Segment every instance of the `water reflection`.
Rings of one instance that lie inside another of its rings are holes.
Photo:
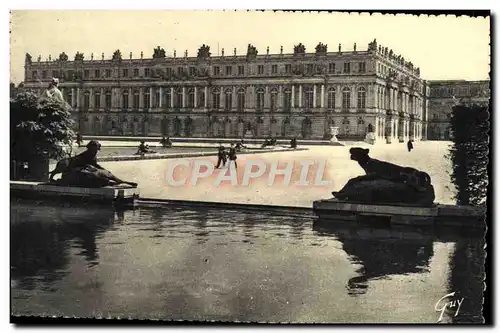
[[[483,323],[482,313],[483,295],[485,285],[483,281],[485,277],[485,270],[484,263],[485,259],[484,238],[474,238],[460,238],[455,244],[455,251],[450,263],[451,273],[449,277],[449,293],[456,292],[454,299],[464,299],[460,309],[459,315],[454,317],[455,311],[450,311],[447,318],[454,323],[464,324],[462,323]],[[491,288],[491,283],[486,282]]]
[[[342,248],[350,257],[353,263],[362,265],[356,272],[360,275],[350,278],[346,286],[349,295],[354,296],[366,293],[369,281],[379,279],[387,278],[392,275],[406,275],[414,273],[424,273],[429,271],[429,262],[434,253],[433,248],[434,240],[431,235],[426,235],[421,233],[399,232],[387,229],[353,226],[331,223],[329,225],[324,222],[318,222],[314,224],[313,229],[323,236],[333,236],[342,243]]]
[[[74,248],[80,251],[78,255],[82,256],[87,262],[90,268],[98,263],[98,252],[95,238],[110,227],[114,220],[114,211],[110,209],[105,209],[93,207],[89,208],[55,205],[35,205],[21,201],[11,201],[11,229],[10,233],[11,239],[11,278],[18,282],[20,288],[28,290],[36,288],[37,281],[44,286],[49,286],[55,281],[63,278],[67,273],[65,269],[70,259],[70,249]]]
[[[457,263],[451,265],[451,274],[446,273],[451,256],[435,245],[441,241],[435,234],[414,230],[363,228],[353,226],[314,224],[310,217],[288,216],[262,212],[251,212],[217,209],[199,209],[167,207],[163,209],[140,209],[116,214],[112,211],[86,208],[16,204],[11,207],[11,231],[12,301],[14,312],[20,313],[74,316],[93,316],[98,313],[108,316],[123,316],[137,318],[201,320],[300,322],[436,322],[438,314],[432,309],[437,297],[454,288],[477,300],[477,274],[468,274],[477,266],[480,253],[474,241],[448,235],[447,241],[457,244]],[[478,320],[470,304],[464,321]],[[406,283],[403,293],[388,293],[401,287],[400,283]],[[443,269],[430,263],[440,256]],[[408,311],[397,304],[412,304]],[[386,279],[380,289],[375,280]],[[469,256],[471,260],[458,262],[463,256]],[[421,295],[419,288],[427,290],[427,295]]]

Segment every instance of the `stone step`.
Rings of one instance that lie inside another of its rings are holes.
[[[77,187],[59,186],[44,182],[18,181],[10,181],[10,188],[11,196],[19,198],[43,200],[61,199],[64,201],[88,201],[100,203],[107,205],[114,205],[112,204],[124,205],[133,204],[135,200],[139,197],[139,188],[128,185],[123,185],[98,188],[87,188]]]
[[[431,207],[422,207],[400,204],[378,204],[356,203],[342,201],[335,199],[313,201],[313,209],[316,215],[321,219],[333,222],[338,221],[349,221],[354,222],[375,220],[388,222],[392,225],[438,226],[455,226],[471,228],[484,228],[485,224],[484,222],[486,210],[482,207],[468,206],[460,206],[436,204]]]

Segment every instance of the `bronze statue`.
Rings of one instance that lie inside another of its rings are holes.
[[[137,183],[129,182],[120,179],[104,168],[97,163],[97,154],[101,147],[101,144],[97,141],[92,140],[87,145],[87,150],[78,155],[60,160],[57,164],[55,169],[49,173],[51,182],[55,182],[55,185],[92,188],[97,188],[122,184],[137,186]],[[62,176],[60,180],[54,181],[53,177],[61,172]]]
[[[339,192],[332,192],[335,198],[343,201],[358,202],[374,204],[406,204],[414,206],[432,206],[435,198],[434,188],[432,186],[430,177],[427,173],[408,167],[404,167],[368,157],[369,149],[356,147],[350,149],[351,159],[357,162],[367,174],[350,179],[344,187]]]

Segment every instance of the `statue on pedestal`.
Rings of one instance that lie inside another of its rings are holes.
[[[332,192],[335,198],[344,201],[374,204],[405,204],[424,207],[432,206],[435,198],[434,188],[432,187],[430,176],[426,173],[410,167],[404,167],[375,159],[369,158],[369,149],[356,147],[350,149],[351,160],[357,161],[367,175],[360,176],[350,179],[344,187],[339,192]]]
[[[97,163],[97,154],[101,147],[99,142],[92,140],[87,145],[87,151],[73,157],[63,159],[58,162],[55,169],[49,173],[51,182],[55,182],[56,185],[77,187],[96,188],[125,184],[136,187],[137,183],[125,181],[120,179],[104,168]],[[53,177],[61,172],[62,176],[60,180],[54,181]]]

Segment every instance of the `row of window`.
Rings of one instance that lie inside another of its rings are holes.
[[[91,78],[91,70],[86,69],[82,71],[77,71],[69,70],[65,72],[60,72],[56,70],[51,71],[52,77],[61,77],[63,76],[68,78],[89,79]],[[167,68],[166,71],[167,76],[172,76],[174,73],[179,76],[187,74],[191,76],[196,76],[198,73],[198,67],[191,67],[187,68],[178,66],[175,73],[173,68]],[[214,76],[224,75],[229,76],[233,75],[233,66],[226,66],[222,68],[221,66],[212,66],[212,72]],[[121,71],[121,77],[140,77],[140,72],[139,68],[130,69],[124,67]],[[111,69],[105,69],[102,73],[100,69],[94,69],[92,78],[99,78],[103,77],[108,78],[112,78],[112,73]],[[314,64],[306,64],[303,70],[307,73],[313,74],[317,72],[319,67]],[[245,65],[237,65],[235,75],[245,75]],[[263,75],[268,74],[264,65],[257,65],[257,75]],[[363,62],[358,62],[358,73],[366,73],[366,64]],[[345,62],[343,68],[343,73],[351,73],[351,62]],[[332,74],[336,72],[336,63],[330,63],[328,67],[328,73]],[[284,74],[292,74],[292,65],[287,63],[284,67]],[[278,74],[278,64],[274,64],[270,66],[271,74]],[[150,68],[144,68],[144,77],[152,77],[153,73]],[[41,79],[48,79],[48,71],[44,69],[41,73]],[[37,80],[38,77],[38,71],[32,71],[32,77]]]
[[[431,97],[450,97],[454,96],[457,97],[461,97],[476,96],[481,88],[477,86],[466,86],[464,87],[453,87],[431,88]]]
[[[194,90],[188,91],[186,104],[184,100],[184,95],[182,91],[177,91],[172,95],[170,89],[166,89],[162,99],[158,90],[154,95],[151,107],[151,96],[149,91],[143,93],[143,108],[161,108],[160,101],[162,101],[163,107],[168,108],[172,107],[177,108],[181,108],[185,106],[189,108],[202,107],[205,105],[205,96],[204,92],[200,92],[196,102]],[[135,90],[131,97],[128,91],[123,91],[121,98],[121,107],[127,109],[131,107],[137,110],[140,106],[140,94]],[[312,89],[307,89],[304,93],[303,108],[314,108],[314,93]],[[351,106],[351,88],[345,87],[342,91],[342,109],[349,109]],[[357,90],[357,109],[363,109],[366,107],[366,89],[362,87]],[[285,89],[282,97],[283,109],[290,110],[292,106],[292,94],[290,89]],[[334,109],[336,104],[336,92],[334,88],[330,88],[327,92],[327,109]],[[245,109],[245,105],[247,98],[244,89],[240,89],[237,93],[237,109],[241,111]],[[216,109],[221,109],[221,95],[219,90],[212,91],[212,103],[210,107]],[[255,106],[257,110],[263,110],[265,94],[263,90],[258,90],[256,94]],[[233,95],[232,91],[226,91],[223,97],[224,105],[224,109],[231,110],[233,103]],[[270,110],[277,110],[278,94],[277,90],[272,90],[270,96]],[[83,94],[83,108],[90,108],[90,94],[88,91]],[[94,108],[101,108],[101,94],[98,92],[93,95],[94,101]],[[111,108],[111,92],[105,92],[105,108]],[[68,101],[72,101],[72,93],[70,90],[65,97]],[[294,106],[298,106],[297,99]],[[130,106],[130,96],[132,101]]]

